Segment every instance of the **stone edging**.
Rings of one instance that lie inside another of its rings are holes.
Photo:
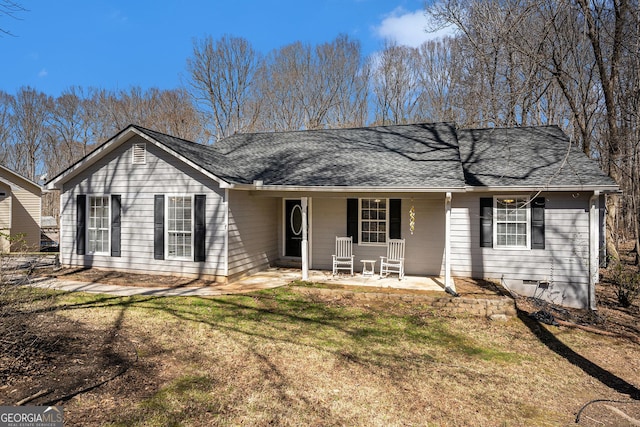
[[[496,320],[506,320],[516,315],[515,301],[509,297],[503,296],[492,298],[470,298],[446,296],[436,296],[420,294],[402,294],[371,292],[357,292],[344,289],[313,288],[309,287],[293,286],[291,288],[303,294],[335,299],[351,299],[362,302],[369,301],[399,301],[411,304],[423,304],[445,312],[456,314],[465,314],[473,316],[486,317]]]

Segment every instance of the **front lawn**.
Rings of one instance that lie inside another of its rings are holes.
[[[401,304],[367,305],[351,301],[323,302],[285,287],[246,295],[209,298],[189,297],[117,297],[76,293],[68,294],[25,288],[11,288],[0,293],[3,304],[0,327],[12,337],[4,342],[0,368],[0,404],[9,405],[44,392],[27,404],[64,404],[66,425],[158,426],[175,425],[345,425],[552,426],[572,424],[581,407],[595,398],[629,402],[640,384],[640,347],[629,340],[593,334],[578,329],[540,325],[525,316],[497,323],[482,318],[444,315],[416,305]],[[638,405],[619,403],[621,409],[632,415]],[[584,410],[583,425],[595,415]]]

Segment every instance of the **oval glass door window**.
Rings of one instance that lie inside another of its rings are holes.
[[[302,232],[302,209],[300,205],[296,205],[291,209],[290,220],[290,224],[291,230],[295,236],[299,236]]]

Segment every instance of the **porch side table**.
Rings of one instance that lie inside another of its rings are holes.
[[[373,277],[375,274],[375,266],[376,260],[366,259],[361,261],[363,265],[362,274],[363,277]]]

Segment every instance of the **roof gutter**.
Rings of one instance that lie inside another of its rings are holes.
[[[419,187],[381,187],[359,186],[307,186],[285,185],[264,185],[263,181],[257,180],[250,184],[229,184],[224,188],[232,188],[237,190],[279,192],[328,192],[343,193],[364,192],[387,193],[392,192],[415,193],[434,193],[457,192],[465,192],[464,187],[443,187],[439,188]]]
[[[283,192],[323,192],[328,193],[332,192],[337,193],[369,192],[378,193],[400,192],[407,193],[444,193],[449,192],[453,193],[496,192],[521,192],[544,191],[557,191],[565,192],[586,191],[590,192],[597,191],[601,194],[607,194],[620,193],[619,186],[590,186],[586,185],[582,186],[548,186],[544,187],[536,186],[474,186],[452,187],[404,187],[400,186],[384,187],[356,186],[312,186],[290,185],[264,185],[263,180],[256,180],[251,184],[229,183],[220,186],[224,188],[248,191]]]
[[[619,186],[585,185],[580,186],[503,186],[465,186],[465,192],[520,192],[543,191],[565,192],[578,191],[584,192],[585,191],[589,192],[598,191],[602,194],[620,193]]]

